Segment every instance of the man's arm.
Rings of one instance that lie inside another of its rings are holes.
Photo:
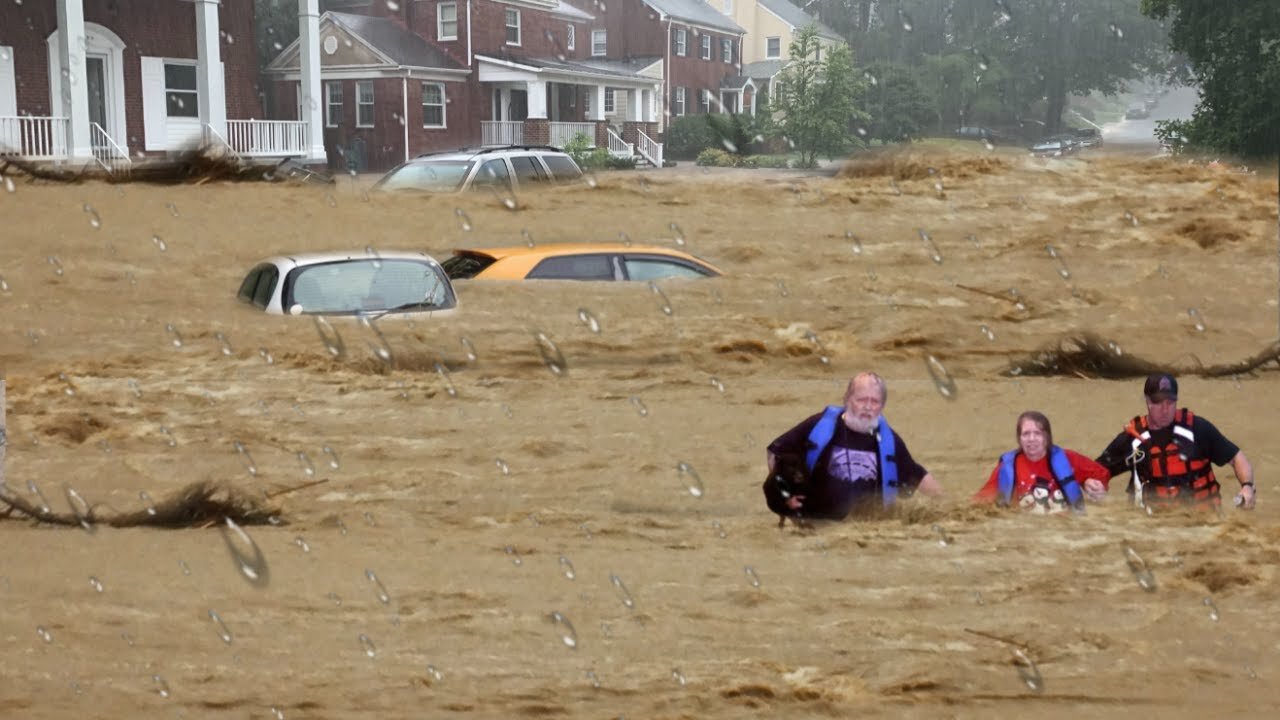
[[[1251,464],[1243,452],[1239,450],[1230,462],[1237,478],[1241,484],[1239,495],[1241,499],[1241,508],[1248,510],[1254,509],[1256,502],[1256,488]]]
[[[938,497],[944,495],[944,490],[931,473],[926,472],[917,487],[917,491],[926,495],[934,497]]]
[[[1104,468],[1109,475],[1113,477],[1129,469],[1130,465],[1129,459],[1132,454],[1132,437],[1127,433],[1121,431],[1111,442],[1095,461]]]

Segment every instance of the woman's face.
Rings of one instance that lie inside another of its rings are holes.
[[[1047,454],[1047,438],[1045,432],[1034,420],[1028,418],[1021,421],[1019,429],[1019,441],[1020,449],[1027,458],[1034,461],[1041,459]]]

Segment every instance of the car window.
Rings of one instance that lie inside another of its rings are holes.
[[[583,254],[545,258],[527,274],[527,279],[609,280],[614,280],[615,278],[609,254]]]
[[[306,266],[293,271],[289,278],[290,287],[285,307],[300,305],[305,313],[334,313],[377,312],[425,303],[442,308],[452,307],[456,302],[450,285],[442,270],[431,263],[412,260],[393,260],[371,258]]]
[[[512,164],[516,176],[521,184],[544,181],[548,179],[544,170],[535,157],[527,155],[522,156],[516,156],[509,158]]]
[[[270,301],[278,275],[278,269],[273,264],[262,264],[251,270],[244,280],[237,294],[238,299],[244,302],[253,304],[265,309]]]
[[[453,192],[459,189],[473,164],[471,160],[420,160],[405,164],[391,171],[379,181],[375,187],[382,190],[413,190],[433,192]]]
[[[553,177],[558,181],[565,181],[578,179],[582,176],[582,172],[575,162],[567,156],[547,154],[542,156],[542,160],[546,163]]]
[[[500,158],[487,160],[481,167],[472,182],[471,189],[477,189],[495,187],[503,189],[511,189],[511,177],[505,161]]]
[[[472,253],[458,253],[441,263],[442,268],[450,279],[468,279],[474,277],[483,270],[496,261],[493,257]]]
[[[677,260],[652,257],[625,257],[624,262],[628,279],[635,281],[645,281],[666,278],[698,278],[707,276],[711,274],[695,266]]]

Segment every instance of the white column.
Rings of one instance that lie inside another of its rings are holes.
[[[548,118],[558,121],[561,119],[559,114],[560,102],[560,83],[549,83],[551,95]],[[553,115],[556,117],[551,117]]]
[[[223,138],[227,138],[226,96],[220,54],[220,39],[218,11],[220,0],[195,0],[197,43],[197,79],[199,118],[202,126],[208,125]]]
[[[61,84],[60,98],[52,98],[51,107],[60,108],[59,114],[68,118],[67,149],[73,159],[89,159],[93,157],[89,125],[87,77],[85,54],[86,40],[82,0],[57,0],[58,38],[58,52],[62,70],[66,73]]]
[[[528,111],[527,119],[547,119],[547,82],[539,80],[526,82],[526,86]]]
[[[643,101],[642,103],[643,92],[641,89],[633,88],[627,91],[628,94],[627,121],[641,121],[643,118]]]
[[[298,119],[306,121],[308,140],[310,146],[306,161],[319,163],[328,161],[323,138],[323,98],[321,90],[319,19],[319,0],[298,0],[300,41],[299,46],[299,58],[302,78],[300,104],[302,116]]]
[[[499,91],[500,95],[498,113],[498,120],[502,121],[506,121],[510,120],[509,114],[510,96],[510,88],[502,87]]]
[[[601,121],[605,120],[605,103],[606,87],[603,85],[594,86],[594,97],[592,101],[591,113],[592,117],[590,119],[594,121]]]

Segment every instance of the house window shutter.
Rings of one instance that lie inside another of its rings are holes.
[[[168,145],[166,134],[166,120],[165,71],[163,58],[140,57],[144,124],[144,146],[146,150],[166,150]]]
[[[0,116],[6,115],[11,116],[17,115],[16,98],[16,78],[13,48],[8,46],[0,46]]]

